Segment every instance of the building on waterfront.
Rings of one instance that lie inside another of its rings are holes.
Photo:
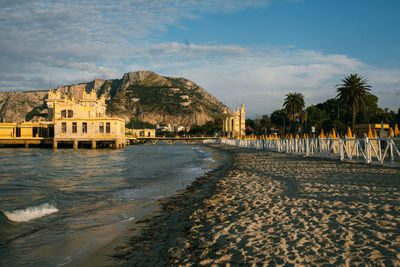
[[[180,126],[175,126],[174,129],[176,133],[187,131],[185,126],[179,125]]]
[[[55,149],[60,144],[72,145],[75,149],[80,145],[86,145],[95,148],[100,145],[112,146],[120,148],[125,146],[125,123],[123,119],[110,117],[106,115],[106,107],[104,95],[97,99],[96,92],[92,90],[88,95],[85,91],[82,97],[78,102],[73,97],[63,96],[59,90],[54,91],[50,90],[46,101],[48,109],[48,121],[16,123],[0,123],[0,143],[9,144],[25,144],[27,147],[30,144],[52,144]]]
[[[162,124],[163,125],[157,124],[156,125],[156,130],[167,132],[174,132],[174,126],[170,124],[166,125]]]
[[[246,111],[244,105],[243,103],[239,111],[238,106],[234,112],[230,112],[228,109],[224,110],[223,115],[223,121],[222,134],[227,137],[234,138],[244,136],[246,135],[245,130],[245,113]]]
[[[47,103],[49,120],[53,122],[54,126],[54,146],[61,142],[72,142],[74,147],[78,147],[79,142],[83,144],[88,143],[95,148],[98,141],[102,144],[111,144],[118,148],[125,146],[125,123],[123,119],[110,117],[106,116],[106,107],[104,95],[98,98],[94,89],[88,94],[84,91],[82,98],[76,102],[72,96],[71,98],[66,95],[62,96],[59,90],[55,91],[50,90],[48,96]]]
[[[156,130],[154,129],[126,129],[126,133],[129,137],[140,138],[155,138],[156,136]]]

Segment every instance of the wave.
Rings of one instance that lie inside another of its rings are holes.
[[[0,227],[6,225],[8,225],[10,222],[8,218],[6,217],[2,211],[0,211]]]
[[[38,206],[25,208],[26,209],[22,209],[10,211],[3,211],[3,213],[10,221],[19,222],[25,222],[45,216],[54,213],[58,211],[58,209],[52,205],[48,204],[49,203],[45,203]]]
[[[135,219],[135,217],[130,217],[128,216],[123,213],[121,213],[121,214],[123,218],[122,222],[129,222]]]

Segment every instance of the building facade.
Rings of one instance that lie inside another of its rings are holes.
[[[81,100],[75,101],[75,99],[61,94],[59,90],[54,91],[50,90],[48,94],[47,104],[48,110],[48,121],[13,123],[0,123],[0,144],[24,144],[27,148],[30,144],[39,145],[47,145],[52,144],[54,149],[61,145],[70,145],[74,148],[81,146],[89,146],[93,148],[100,146],[111,146],[117,148],[125,147],[126,143],[125,136],[125,123],[123,119],[106,116],[106,107],[104,95],[97,99],[96,92],[92,90],[88,95],[85,91]]]
[[[156,130],[154,129],[126,129],[126,131],[127,135],[128,135],[135,138],[155,138],[156,136]]]
[[[231,138],[235,138],[239,137],[244,136],[246,135],[245,130],[245,115],[246,111],[244,105],[243,103],[241,107],[239,110],[238,106],[234,112],[230,112],[228,109],[224,110],[223,115],[223,124],[222,131],[223,136]]]
[[[82,98],[78,101],[65,95],[61,96],[60,90],[54,91],[50,90],[48,96],[47,102],[48,110],[48,119],[54,123],[54,146],[61,142],[73,142],[73,147],[77,147],[80,143],[84,144],[90,142],[90,145],[94,148],[97,142],[114,145],[118,148],[125,146],[125,123],[123,119],[110,117],[106,116],[106,107],[104,95],[98,98],[94,89],[88,94],[84,91]]]

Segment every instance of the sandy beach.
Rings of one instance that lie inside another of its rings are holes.
[[[158,214],[135,224],[132,228],[136,231],[140,229],[139,233],[129,238],[126,244],[115,250],[114,266],[151,266],[180,265],[184,266],[211,265],[248,265],[252,264],[281,265],[400,265],[400,169],[311,158],[217,145],[212,145],[231,155],[232,160],[228,160],[223,167],[197,180],[187,189],[161,202],[162,208]]]

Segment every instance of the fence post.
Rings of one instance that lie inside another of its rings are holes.
[[[368,137],[365,137],[364,143],[365,141],[366,162],[367,164],[371,163],[371,149],[370,145],[371,145],[369,140]]]
[[[287,139],[284,140],[285,148],[284,146],[285,152],[286,154],[288,150],[287,148],[288,142],[287,144]]]
[[[394,160],[394,158],[393,147],[394,143],[392,138],[390,141],[390,152],[391,162],[395,161]],[[389,144],[389,139],[388,141],[388,146]]]
[[[318,138],[320,150],[320,155],[323,159],[324,156],[323,149],[323,139],[319,138]]]
[[[359,151],[360,143],[358,139],[357,140],[355,143],[356,147],[356,152],[357,160],[359,160]]]
[[[340,157],[339,155],[339,160],[342,161],[344,160],[344,154],[343,147],[344,143],[342,139],[339,139],[339,153]]]
[[[306,146],[306,156],[309,156],[309,147],[310,149],[309,144],[309,138],[305,138]]]
[[[328,158],[330,155],[330,147],[332,139],[330,138],[328,139],[327,137],[326,142],[326,153]]]

